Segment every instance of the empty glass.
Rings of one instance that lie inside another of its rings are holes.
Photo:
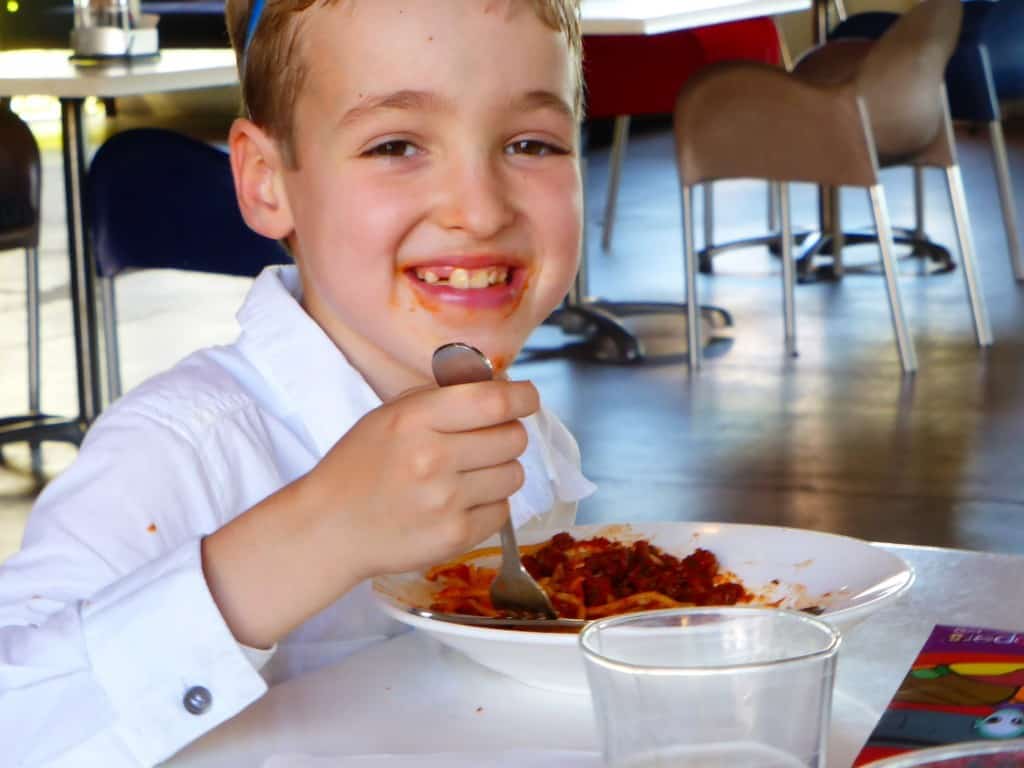
[[[605,760],[612,768],[674,768],[686,766],[705,768],[819,768],[824,765],[836,656],[840,640],[836,629],[808,614],[771,608],[712,607],[677,609],[623,615],[589,624],[579,635]]]

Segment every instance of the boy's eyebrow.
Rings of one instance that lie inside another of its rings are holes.
[[[436,112],[449,110],[453,107],[448,100],[436,93],[406,89],[385,94],[364,96],[357,105],[347,110],[338,123],[338,127],[344,127],[358,121],[371,113],[381,110],[432,111]],[[553,110],[575,120],[575,111],[563,97],[552,91],[544,90],[534,90],[510,101],[510,108],[517,111],[528,111],[544,109]]]
[[[442,111],[448,107],[448,101],[431,92],[408,90],[401,90],[395,92],[377,95],[369,95],[362,97],[357,105],[347,110],[338,122],[338,126],[342,127],[358,121],[370,113],[384,109],[415,111]]]
[[[510,102],[514,110],[528,111],[544,109],[549,109],[560,113],[574,120],[576,116],[575,111],[563,97],[552,91],[544,90],[533,90]]]

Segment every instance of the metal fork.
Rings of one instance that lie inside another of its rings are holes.
[[[547,595],[522,565],[514,528],[509,517],[500,530],[502,558],[499,570],[490,590],[491,601],[495,608],[507,611],[518,616],[537,616],[548,619],[556,619],[557,615]],[[493,380],[493,366],[485,355],[477,349],[467,344],[457,342],[441,346],[434,352],[432,364],[434,378],[439,386],[445,386]]]

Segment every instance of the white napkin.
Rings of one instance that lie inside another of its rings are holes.
[[[517,529],[529,520],[550,510],[556,498],[564,502],[577,501],[593,493],[596,488],[582,473],[578,467],[578,449],[574,439],[565,427],[550,418],[543,410],[521,420],[528,434],[528,448],[520,458],[525,472],[526,482],[510,499],[510,511],[513,524]]]
[[[506,751],[417,754],[385,754],[338,756],[317,756],[301,754],[287,754],[275,755],[264,762],[262,768],[603,768],[604,764],[597,752],[557,750],[510,750]]]

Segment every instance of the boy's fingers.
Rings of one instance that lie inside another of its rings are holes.
[[[433,384],[422,384],[402,391],[385,401],[385,404],[390,403],[415,394],[419,392],[430,391],[438,388]]]
[[[523,485],[525,475],[522,465],[517,461],[511,461],[497,466],[474,470],[462,474],[460,506],[470,509],[498,502],[505,501]]]
[[[540,402],[536,388],[529,382],[511,382],[494,381],[444,387],[430,392],[416,393],[410,396],[427,409],[426,416],[428,424],[436,431],[450,433],[476,430],[527,417],[538,410]]]
[[[525,452],[528,441],[527,432],[520,421],[511,421],[495,426],[469,432],[446,435],[456,469],[463,472],[495,466],[517,459]]]

